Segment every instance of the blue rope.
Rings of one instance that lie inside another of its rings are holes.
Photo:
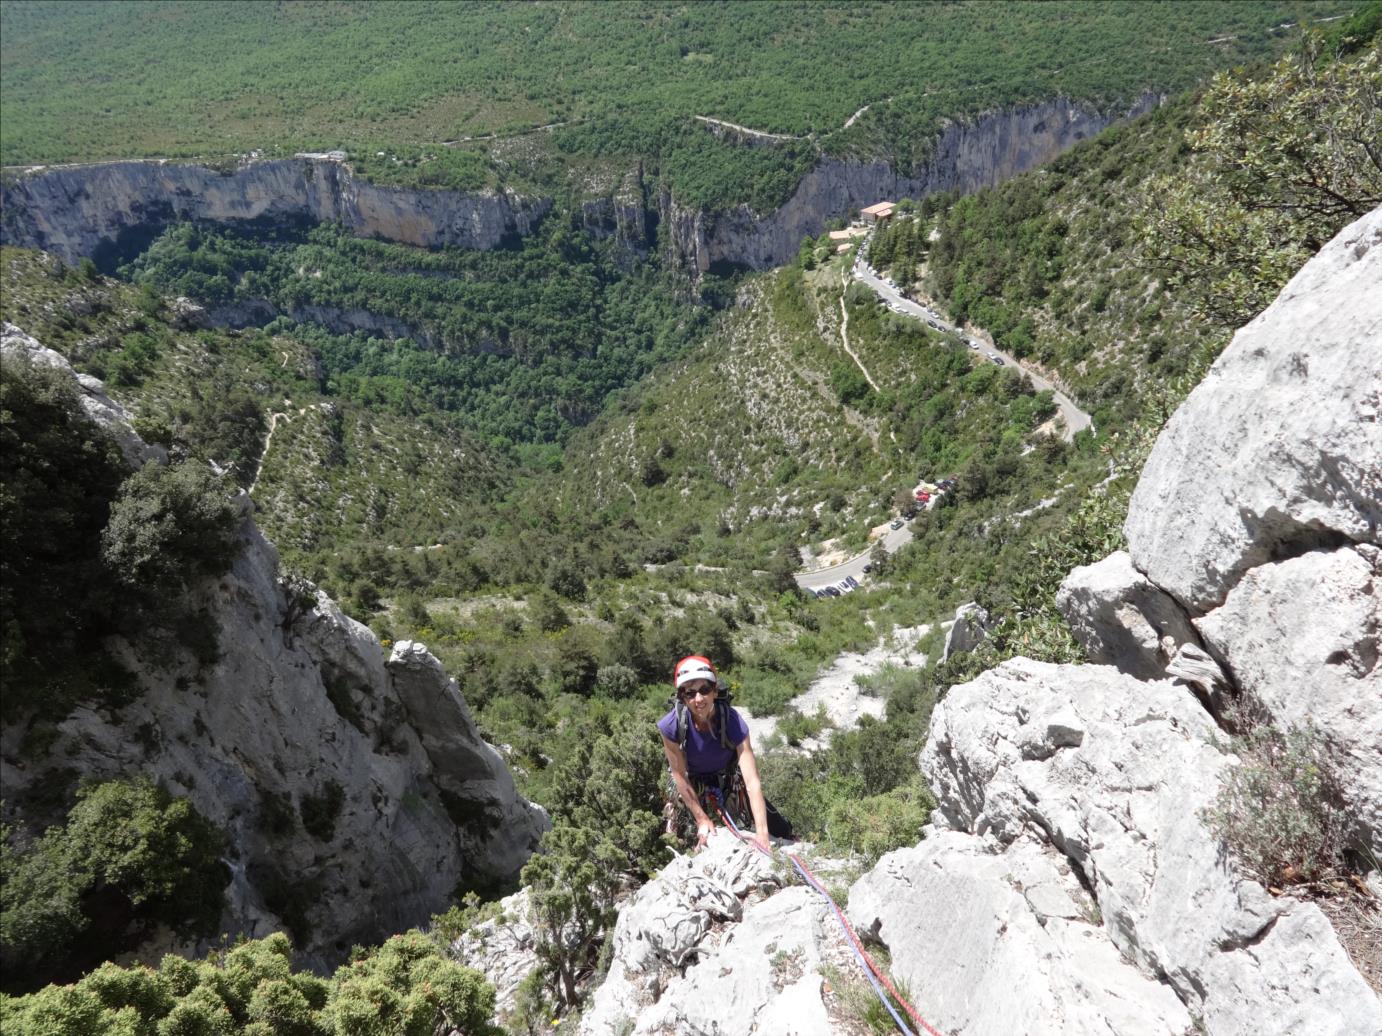
[[[785,853],[787,857],[804,882],[827,901],[846,935],[846,941],[850,947],[866,977],[901,1032],[905,1036],[915,1036],[914,1032],[907,1026],[894,1007],[858,948],[848,936],[848,930],[837,906],[827,890],[808,875],[793,854]],[[733,832],[742,840],[745,836],[726,811],[721,810],[721,815]]]

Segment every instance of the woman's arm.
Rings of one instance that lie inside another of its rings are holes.
[[[698,832],[698,845],[704,845],[715,826],[700,804],[699,799],[689,780],[684,752],[677,743],[663,736],[664,753],[668,759],[672,780],[680,798],[696,820]]]
[[[738,764],[749,799],[755,827],[754,841],[765,851],[770,851],[767,821],[766,805],[756,764],[756,759],[752,750],[750,737],[746,736],[738,745]]]

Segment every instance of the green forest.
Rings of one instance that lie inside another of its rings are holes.
[[[942,118],[1063,95],[1105,106],[1125,105],[1144,93],[1182,91],[1219,68],[1269,56],[1284,46],[1299,19],[1329,19],[1355,9],[1348,0],[1010,5],[775,3],[743,4],[300,3],[64,2],[5,3],[0,9],[2,47],[0,161],[7,165],[157,156],[214,159],[229,153],[346,149],[364,174],[388,182],[474,187],[496,182],[580,191],[592,174],[644,160],[691,205],[717,206],[747,200],[764,209],[783,199],[818,152],[890,156],[905,169],[922,159]],[[707,116],[798,139],[773,148],[745,148],[718,142],[693,117]],[[868,105],[868,113],[845,131],[845,121]]]

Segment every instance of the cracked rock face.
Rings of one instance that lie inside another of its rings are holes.
[[[1233,873],[1197,814],[1213,799],[1221,771],[1232,761],[1212,743],[1217,728],[1188,692],[1168,682],[1143,682],[1107,667],[1059,666],[1014,659],[951,691],[937,710],[921,763],[942,805],[936,816],[961,835],[885,858],[850,909],[866,925],[877,919],[900,973],[937,992],[941,1027],[968,1034],[1051,1031],[968,997],[946,999],[947,977],[962,988],[994,980],[1001,959],[974,929],[1013,915],[1011,887],[1026,886],[1032,841],[1066,859],[1098,903],[1104,935],[1143,976],[1161,977],[1208,1033],[1382,1033],[1382,1005],[1355,970],[1323,914],[1312,904],[1270,896],[1262,887]],[[1051,974],[1037,983],[1041,996],[1056,997],[1055,1017],[1091,1019],[1090,1032],[1107,1032],[1096,1021],[1112,998],[1152,995],[1134,982],[1131,995],[1085,980],[1073,998],[1058,995],[1085,972],[1059,949],[1038,953]],[[946,896],[978,874],[1001,884],[983,893],[995,902],[955,925],[930,924],[918,934],[894,908],[890,925],[885,898],[905,880],[926,882],[934,891],[920,900],[927,910],[969,911]],[[1029,902],[1014,914],[1023,922],[1043,909]],[[1047,878],[1034,884],[1071,893],[1071,886]],[[1117,969],[1098,967],[1089,973],[1112,982]],[[1035,968],[1025,954],[1013,959]],[[1170,1026],[1177,1015],[1158,1015]]]
[[[372,631],[343,614],[324,593],[305,598],[280,584],[277,553],[246,514],[239,531],[239,551],[229,573],[190,589],[181,609],[216,634],[216,661],[200,662],[171,635],[152,631],[139,643],[112,640],[108,646],[138,681],[139,696],[117,711],[81,706],[59,723],[53,745],[39,764],[24,756],[25,722],[7,725],[0,740],[0,775],[9,807],[68,772],[99,780],[143,772],[190,801],[228,836],[231,879],[220,931],[257,938],[282,928],[285,910],[301,910],[314,934],[299,948],[308,964],[322,967],[341,960],[353,943],[367,943],[423,922],[446,905],[459,881],[512,880],[548,825],[543,811],[520,797],[498,752],[480,738],[456,685],[421,645],[401,641],[388,658]],[[99,381],[82,378],[83,404],[96,422],[109,430],[133,463],[149,458],[126,413],[104,396]],[[6,325],[3,344],[70,371],[65,360]],[[334,812],[320,803],[338,801],[332,822],[306,825],[308,815]],[[176,947],[197,954],[208,947]]]
[[[1346,227],[1290,281],[1277,300],[1237,334],[1202,382],[1170,419],[1149,457],[1131,502],[1125,529],[1133,565],[1197,616],[1221,604],[1229,592],[1254,566],[1321,548],[1377,542],[1382,521],[1382,258],[1382,208]]]
[[[779,868],[720,828],[702,853],[679,857],[632,897],[622,910],[615,930],[610,971],[581,1020],[582,1036],[734,1036],[769,1033],[802,1036],[836,1036],[841,1024],[829,1005],[822,972],[827,961],[837,961],[841,950],[837,925],[823,899],[800,883],[784,888]]]

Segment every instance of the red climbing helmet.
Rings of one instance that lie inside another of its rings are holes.
[[[686,683],[698,680],[706,680],[719,687],[719,677],[711,662],[703,656],[693,655],[685,657],[678,662],[674,669],[673,680],[675,689],[679,690]]]

